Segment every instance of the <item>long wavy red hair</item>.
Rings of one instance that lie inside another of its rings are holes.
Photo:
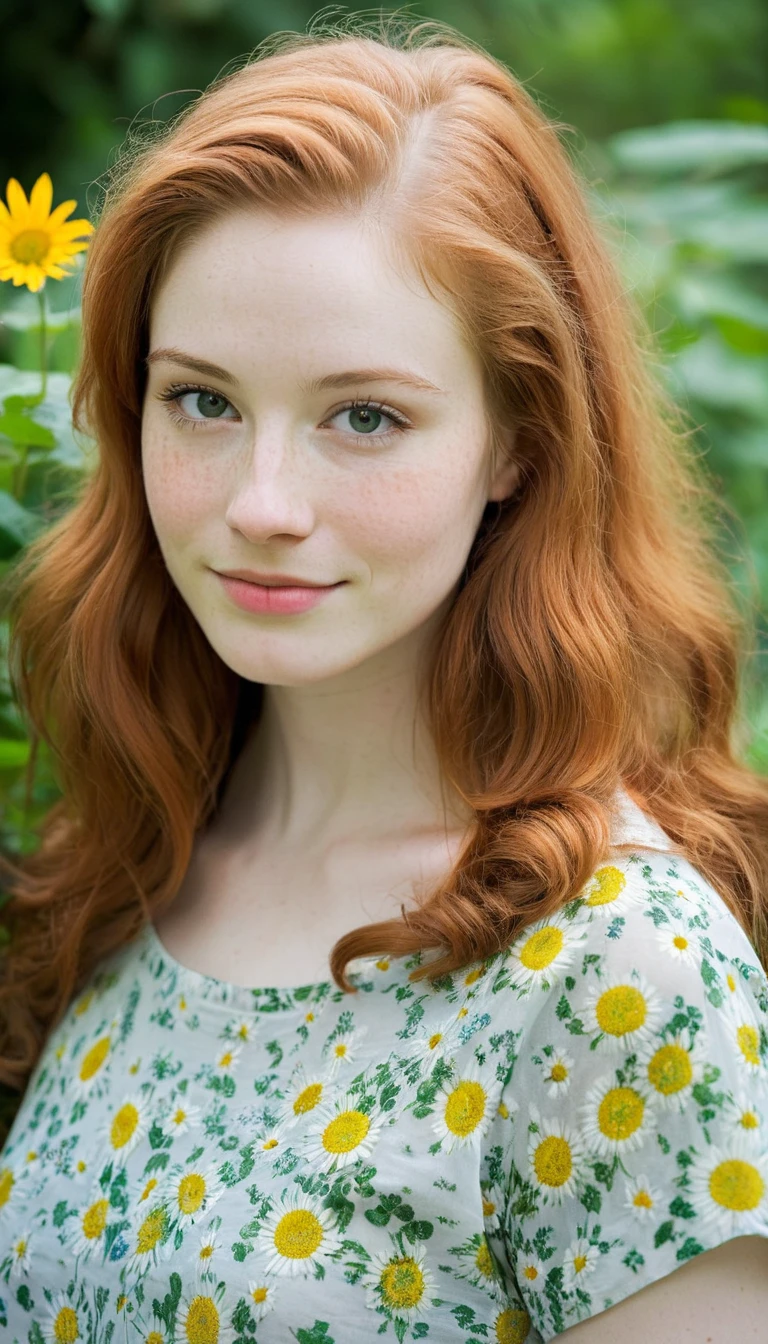
[[[231,209],[271,205],[286,212],[372,212],[436,298],[450,304],[485,365],[489,418],[514,417],[523,482],[511,500],[486,512],[420,689],[444,773],[476,816],[465,846],[450,874],[398,919],[350,931],[331,950],[331,974],[345,990],[351,957],[435,950],[416,973],[434,978],[507,946],[530,923],[571,899],[609,850],[611,800],[621,784],[719,891],[749,935],[764,964],[768,955],[768,782],[742,763],[741,675],[753,632],[715,548],[718,506],[682,418],[657,379],[653,341],[590,214],[583,186],[552,124],[504,65],[445,24],[382,20],[375,30],[353,17],[351,23],[276,35],[208,89],[169,126],[132,140],[112,171],[84,273],[82,355],[73,391],[73,423],[95,440],[99,454],[71,509],[25,552],[12,574],[10,675],[34,740],[48,743],[63,796],[45,816],[36,852],[5,861],[9,940],[0,987],[0,1080],[22,1089],[47,1035],[98,960],[117,949],[172,900],[187,869],[195,836],[210,819],[264,690],[239,678],[214,652],[168,576],[151,523],[142,484],[139,437],[152,287],[179,246]]]

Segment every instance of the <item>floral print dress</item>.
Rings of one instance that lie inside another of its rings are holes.
[[[45,1045],[0,1158],[0,1337],[12,1344],[355,1344],[376,1338],[449,1344],[541,1344],[663,1277],[696,1255],[742,1234],[768,1235],[768,981],[750,942],[715,890],[627,798],[619,835],[638,846],[609,856],[574,900],[524,931],[510,948],[433,986],[407,979],[418,957],[354,962],[355,995],[344,995],[331,981],[291,989],[250,989],[184,968],[166,952],[152,926],[100,965]]]

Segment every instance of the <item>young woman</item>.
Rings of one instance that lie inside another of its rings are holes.
[[[64,798],[48,814],[37,853],[7,866],[11,939],[2,979],[2,1078],[25,1093],[0,1160],[0,1286],[4,1340],[360,1343],[363,1339],[645,1341],[755,1339],[768,1302],[768,936],[768,784],[744,767],[732,743],[746,630],[712,546],[711,499],[673,414],[649,375],[642,324],[621,287],[556,132],[504,66],[451,30],[432,24],[281,35],[123,161],[110,187],[86,264],[75,422],[96,440],[99,457],[74,506],[28,553],[13,593],[13,676],[32,727],[54,750]]]

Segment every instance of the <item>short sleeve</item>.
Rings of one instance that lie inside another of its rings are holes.
[[[499,1005],[507,994],[524,1010],[514,1064],[489,1136],[485,1191],[499,1216],[490,1237],[500,1263],[508,1268],[510,1297],[521,1301],[544,1342],[624,1299],[708,1249],[742,1234],[768,1235],[768,981],[753,946],[719,894],[684,858],[639,850],[600,867],[578,898],[552,917],[528,928],[508,951],[491,992]]]

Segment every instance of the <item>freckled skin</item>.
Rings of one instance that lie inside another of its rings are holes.
[[[346,215],[292,221],[257,209],[228,214],[174,256],[151,302],[149,351],[171,346],[226,369],[232,382],[165,361],[149,364],[142,419],[142,468],[148,507],[170,576],[215,651],[238,675],[266,686],[259,732],[244,745],[217,817],[216,849],[227,864],[201,876],[196,938],[216,901],[215,932],[225,959],[225,911],[252,909],[255,849],[272,863],[268,920],[273,957],[278,940],[276,905],[294,911],[310,878],[317,894],[324,862],[335,851],[341,864],[324,872],[322,947],[372,913],[365,896],[386,891],[446,863],[444,802],[461,835],[470,817],[441,778],[429,735],[421,732],[416,691],[421,657],[451,604],[486,505],[512,494],[520,471],[515,461],[491,462],[482,367],[449,306],[436,300],[413,273],[404,274],[385,235]],[[325,583],[348,582],[308,611],[291,617],[246,613],[234,605],[211,569],[236,568],[283,572]],[[389,380],[358,381],[312,393],[302,385],[346,370],[405,369],[439,388],[424,391]],[[364,419],[348,405],[357,398],[391,406],[410,426],[400,433],[384,409]],[[214,404],[189,391],[172,408],[158,396],[171,384],[203,385],[214,391]],[[514,428],[493,423],[513,457]],[[200,423],[198,428],[172,422],[169,409]]]

